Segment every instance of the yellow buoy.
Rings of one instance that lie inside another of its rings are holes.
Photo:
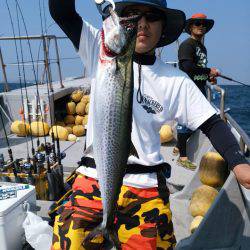
[[[207,185],[214,187],[221,187],[224,183],[229,173],[229,171],[226,163],[219,153],[213,152],[207,152],[202,158],[200,163],[199,172],[200,181],[204,184]]]
[[[29,130],[30,128],[29,124],[25,123],[22,121],[14,121],[11,125],[11,132],[17,135],[18,136],[22,137],[27,135],[29,134]]]
[[[85,113],[88,114],[89,112],[89,103],[87,103],[85,109]]]
[[[50,136],[52,136],[52,130],[54,134],[54,138],[59,138],[61,140],[67,140],[68,138],[68,136],[69,134],[67,129],[61,126],[52,126],[52,128],[50,130]]]
[[[49,126],[48,123],[39,121],[37,122],[32,122],[30,126],[30,131],[33,136],[43,136],[48,135],[50,126],[49,128]]]
[[[160,139],[161,143],[164,143],[172,141],[174,137],[173,134],[173,132],[171,126],[170,126],[166,124],[162,126],[159,132],[160,134]]]
[[[75,124],[78,125],[82,125],[82,124],[84,117],[84,116],[77,115],[75,118]]]
[[[68,141],[76,141],[77,139],[76,135],[72,134],[69,134],[68,137]]]
[[[81,102],[88,103],[90,100],[90,96],[88,95],[84,95],[81,100]]]
[[[70,124],[74,124],[75,122],[75,117],[72,115],[67,115],[64,119],[65,124],[68,124],[66,125]]]
[[[214,201],[214,200],[218,194],[218,192],[215,188],[205,185],[203,185],[199,187],[193,192],[192,197],[190,202],[190,206],[189,208],[190,212],[193,217],[200,216],[204,216]]]
[[[69,124],[63,127],[66,129],[67,129],[69,134],[72,134],[73,132],[73,126],[76,124]]]
[[[85,113],[85,111],[86,103],[82,102],[79,102],[76,107],[76,113],[79,115],[83,116]]]
[[[77,136],[77,137],[82,136],[85,134],[85,128],[81,125],[75,125],[73,128],[73,134]]]
[[[83,118],[82,125],[85,125],[83,126],[87,125],[88,119],[88,115],[85,115]]]
[[[71,95],[71,99],[75,102],[80,102],[80,101],[82,98],[84,94],[85,93],[81,90],[76,90],[74,91],[73,91]]]
[[[75,114],[76,110],[76,105],[73,101],[69,101],[71,102],[66,103],[66,108],[67,114],[71,115]]]

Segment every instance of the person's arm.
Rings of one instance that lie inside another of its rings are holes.
[[[241,152],[238,143],[225,122],[216,115],[216,111],[193,82],[188,78],[184,76],[182,83],[179,87],[175,84],[177,96],[173,95],[174,99],[169,101],[173,104],[168,108],[172,113],[171,115],[181,124],[182,124],[194,131],[200,128],[205,135],[209,138],[214,147],[222,156],[227,162],[230,170],[234,172],[238,181],[245,187],[250,189],[250,166],[243,154]]]
[[[201,130],[210,140],[215,149],[219,152],[226,161],[230,170],[232,170],[236,176],[237,180],[245,187],[249,189],[250,187],[250,166],[248,162],[244,156],[241,151],[238,143],[225,122],[217,115],[213,115],[199,127]]]
[[[178,52],[179,68],[188,74],[195,75],[204,75],[204,74],[208,76],[207,78],[209,78],[209,76],[214,76],[214,77],[218,76],[218,71],[217,69],[212,67],[213,68],[204,67],[206,68],[198,67],[195,63],[194,59],[196,52],[196,48],[191,44],[187,41],[184,41],[180,46]]]
[[[189,59],[184,59],[186,60],[181,60],[179,63],[180,69],[181,69],[185,72],[189,74],[189,73],[196,74],[200,74],[198,75],[205,74],[209,76],[211,69],[209,68],[205,68],[197,67],[195,63],[191,60]]]
[[[83,23],[82,19],[76,11],[75,6],[75,0],[49,0],[49,8],[51,16],[64,32],[72,42],[74,46],[77,50],[79,50],[79,46],[82,28]]]

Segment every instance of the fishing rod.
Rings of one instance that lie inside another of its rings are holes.
[[[24,100],[22,86],[21,70],[20,67],[19,54],[18,52],[16,40],[14,39],[15,47],[16,51],[16,55],[18,64],[18,74],[20,90],[21,95],[21,99],[23,110],[24,108]],[[24,123],[26,142],[27,154],[27,158],[29,158],[29,147],[28,143],[27,132],[25,116],[24,117]],[[15,38],[15,34],[13,21],[10,10],[7,0],[6,1],[6,5],[9,13],[11,25],[12,27],[12,31],[14,38]],[[32,148],[33,146],[33,139],[32,141]]]
[[[20,65],[19,55],[17,47],[16,39],[14,39],[15,47],[16,51],[16,55],[18,64],[18,69],[19,83],[21,95],[21,99],[23,110],[24,108],[24,99],[22,87],[22,81]],[[20,176],[19,178],[17,174],[17,173],[19,162],[20,161],[16,160],[14,161],[11,149],[9,154],[12,162],[13,162],[12,169],[15,176],[15,181],[17,182],[21,182]],[[28,133],[26,125],[26,119],[24,115],[23,117],[24,125],[26,141],[27,158],[29,163],[30,163],[29,149],[28,138]],[[14,38],[16,37],[15,34],[14,26],[12,17],[9,6],[7,0],[6,0],[6,4],[8,11],[10,19],[12,30]],[[33,142],[33,138],[31,138],[32,149],[33,147],[34,149]],[[22,61],[23,59],[23,54],[22,56]],[[26,89],[26,85],[25,83],[25,87]],[[30,122],[29,120],[29,124],[30,126]],[[27,96],[26,97],[27,99]],[[3,125],[4,127],[4,124]]]
[[[61,161],[66,155],[64,152],[60,153],[60,144],[57,124],[55,127],[55,132],[53,128],[52,129],[51,133],[53,150],[52,157],[56,156],[56,159],[58,164],[56,168],[53,167],[57,164],[56,163],[52,165],[51,169],[49,167],[48,170],[48,175],[47,175],[49,190],[49,200],[54,200],[60,197],[60,196],[65,190],[64,186],[63,173],[63,167]],[[52,86],[52,76],[50,66],[49,68],[50,62],[50,57],[49,52],[50,40],[45,38],[44,34],[44,29],[46,32],[46,21],[45,8],[43,4],[43,17],[42,16],[42,10],[40,2],[42,0],[39,0],[39,7],[40,13],[41,27],[43,38],[44,53],[45,61],[45,67],[47,67],[47,70],[45,70],[48,99],[50,100],[49,95],[49,90],[51,91],[51,95],[53,103],[54,103],[54,89]],[[55,154],[55,138],[54,131],[56,134],[56,142],[57,154]],[[52,124],[52,111],[50,108],[50,116],[51,126]],[[55,109],[53,115],[55,124],[56,124],[56,120]],[[50,89],[49,86],[49,80],[50,82]],[[43,30],[43,24],[45,26]],[[53,169],[53,171],[51,171],[52,167]],[[52,162],[53,164],[53,160],[52,158]],[[43,20],[44,17],[44,23]]]
[[[7,145],[8,149],[8,153],[10,162],[9,167],[12,167],[12,170],[15,177],[15,182],[20,183],[21,183],[21,180],[17,173],[17,164],[16,166],[17,162],[15,161],[14,160],[12,150],[10,146],[9,140],[8,139],[7,132],[5,128],[4,122],[1,110],[0,112],[0,116],[4,132]],[[10,178],[6,177],[5,181],[9,181],[9,179]],[[3,169],[4,171],[4,168]]]
[[[247,84],[239,81],[227,76],[223,75],[219,73],[218,77],[220,77],[227,80],[238,83],[245,86],[250,87],[250,85]]]
[[[20,30],[19,15],[19,11],[20,13],[22,18],[28,41],[31,59],[33,67],[33,71],[35,79],[37,92],[37,97],[39,105],[36,105],[40,107],[41,117],[42,113],[40,99],[38,88],[38,84],[35,72],[34,71],[34,62],[32,54],[31,47],[29,42],[27,30],[24,18],[23,19],[22,11],[17,0],[16,1],[16,9],[18,21],[18,25],[19,35],[20,37]],[[33,138],[32,141],[32,152],[33,158],[32,156],[33,163],[33,167],[30,163],[30,159],[29,155],[28,158],[27,156],[28,162],[25,166],[26,170],[29,166],[30,168],[30,172],[29,176],[31,176],[31,168],[33,168],[36,174],[37,170],[36,164],[38,160],[37,157],[33,144]],[[15,33],[13,21],[9,6],[7,0],[6,1],[6,3],[8,10],[11,22],[12,29],[14,38],[15,38]],[[15,43],[16,53],[17,57],[19,74],[19,79],[21,79],[19,56],[19,55],[16,42]],[[26,93],[27,100],[28,102],[27,87],[26,82],[25,71],[23,67],[24,78]],[[21,52],[22,56],[22,61],[23,59],[22,44],[20,41]],[[43,118],[42,116],[43,133],[44,131],[45,131],[44,127]],[[37,146],[41,145],[40,144],[39,137],[37,141]],[[31,123],[30,121],[29,112],[28,115],[29,123]],[[45,132],[44,135],[45,145],[46,143]],[[23,95],[21,95],[22,97],[22,102],[23,100]],[[32,132],[31,134],[31,139],[32,137]],[[24,107],[24,102],[23,105]]]
[[[43,4],[43,16],[42,13],[42,9],[40,0],[39,1],[39,5],[40,21],[41,29],[43,37],[44,55],[44,56],[46,59],[45,64],[45,68],[46,66],[47,70],[45,70],[46,74],[46,81],[48,100],[49,98],[49,88],[48,84],[49,80],[49,75],[51,79],[51,74],[49,64],[49,41],[46,40],[44,34],[44,30],[46,30],[46,22],[45,7]],[[56,125],[56,132],[57,136],[56,138],[57,152],[56,154],[55,145],[55,137],[53,128],[51,132],[52,142],[52,148],[53,152],[50,156],[50,160],[53,165],[54,161],[55,156],[56,157],[58,161],[59,165],[61,165],[61,161],[60,144],[58,136],[58,129]],[[52,121],[52,114],[55,118],[56,121],[55,112],[53,115],[51,109],[49,109],[50,111],[50,119],[51,125],[53,124]],[[52,86],[51,87],[52,100],[54,103],[54,90]],[[49,171],[51,169],[48,169],[48,173]],[[43,19],[44,17],[44,21],[43,23]],[[51,81],[52,83],[52,78]]]
[[[34,185],[35,184],[35,180],[32,174],[32,169],[36,175],[37,171],[37,163],[36,154],[33,141],[33,136],[31,132],[30,134],[31,138],[32,150],[31,148],[32,154],[32,162],[31,164],[31,159],[28,154],[27,161],[28,162],[23,162],[22,167],[23,167],[23,171],[27,173],[28,174],[27,181],[28,179],[28,184]],[[29,98],[27,90],[27,85],[26,74],[24,64],[23,48],[21,39],[19,41],[20,49],[22,65],[22,69],[24,82],[25,90],[25,94],[27,102],[27,105],[29,102]],[[20,26],[19,15],[18,10],[16,5],[16,7],[17,21],[19,37],[21,36],[21,31]],[[29,113],[29,108],[27,107],[28,122],[30,127],[31,127],[31,119]],[[26,119],[24,113],[24,120]],[[39,144],[38,141],[37,139],[37,144]]]
[[[30,42],[26,25],[22,11],[20,6],[17,0],[15,0],[16,4],[17,7],[20,13],[24,27],[28,43],[29,50],[32,63],[32,70],[34,75],[36,86],[37,103],[37,107],[41,108],[40,109],[42,125],[43,132],[43,136],[45,144],[45,145],[47,144],[46,139],[45,133],[44,122],[43,117],[41,104],[39,91],[38,87],[38,83],[37,76],[35,70],[33,55],[32,53],[31,46]],[[37,146],[38,148],[40,144],[40,143],[38,137]]]
[[[31,183],[34,181],[32,180],[31,179],[31,173],[33,167],[35,174],[37,171],[36,161],[35,154],[35,150],[33,140],[33,136],[31,132],[30,134],[32,147],[32,151],[33,165],[31,164],[29,154],[27,158],[27,163],[24,164],[24,168],[27,169],[29,169],[29,178]],[[22,69],[24,82],[25,90],[25,94],[27,102],[27,105],[29,102],[29,98],[27,90],[27,85],[26,74],[24,64],[23,48],[21,39],[20,41],[19,39],[20,47],[21,57],[22,65]],[[19,37],[21,36],[21,32],[20,25],[19,16],[17,6],[16,7],[17,21]],[[29,110],[27,109],[28,117],[28,121],[30,127],[31,125],[31,121],[29,113]],[[24,116],[24,121],[26,122],[25,117],[25,113]]]
[[[61,158],[60,147],[60,143],[58,133],[58,128],[59,127],[55,126],[56,133],[57,137],[56,135],[56,140],[55,139],[54,132],[53,128],[51,133],[53,145],[55,145],[55,140],[56,142],[56,145],[57,151],[56,155],[59,166],[61,166]],[[48,81],[48,74],[52,75],[51,74],[51,72],[48,72],[46,75],[47,85],[47,89],[49,94]],[[52,101],[54,102],[54,90],[55,89],[51,88]],[[45,54],[46,52],[46,56],[48,59],[49,61],[49,52],[46,48]],[[54,118],[56,124],[56,116],[54,112]],[[49,47],[49,45],[49,44],[48,44],[45,48]],[[48,66],[48,71],[50,71],[50,69]],[[46,40],[44,39],[45,44],[46,44]],[[52,121],[51,119],[51,123],[52,125]]]

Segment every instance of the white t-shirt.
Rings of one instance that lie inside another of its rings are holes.
[[[138,64],[134,62],[134,87],[133,112],[132,133],[131,138],[139,157],[130,156],[128,160],[129,164],[133,163],[151,166],[165,162],[160,152],[160,142],[159,131],[162,125],[168,121],[175,120],[180,124],[184,125],[192,130],[196,130],[199,126],[217,112],[209,103],[200,91],[185,73],[171,66],[164,63],[157,58],[153,65],[141,65],[141,92],[143,96],[143,103],[138,103],[136,96],[138,88]],[[95,90],[95,76],[98,64],[100,43],[100,34],[98,30],[83,20],[83,25],[79,49],[79,55],[83,61],[86,68],[87,77],[93,78],[91,89],[91,97]],[[155,173],[148,173],[144,174],[126,174],[123,181],[124,185],[132,186],[142,188],[153,187],[157,187],[157,179]],[[93,98],[90,97],[90,106],[87,129],[87,147],[92,144],[93,138]],[[89,168],[82,166],[76,171],[93,178],[97,178],[96,169]],[[90,158],[93,155],[89,154]]]

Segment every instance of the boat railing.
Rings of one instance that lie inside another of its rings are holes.
[[[221,118],[225,121],[225,111],[224,113],[225,107],[225,90],[220,87],[217,85],[215,85],[207,84],[207,97],[210,103],[212,102],[212,92],[215,91],[219,93],[220,93],[220,114]]]
[[[215,85],[207,84],[208,95],[208,99],[212,104],[212,95],[213,91],[220,93],[220,105],[219,107],[220,111],[220,115],[223,120],[227,123],[231,123],[230,124],[237,132],[239,136],[239,142],[241,150],[244,154],[249,153],[250,149],[250,139],[248,135],[246,133],[234,119],[226,112],[225,111],[225,90],[219,86],[217,85]]]
[[[230,122],[230,123],[236,130],[239,134],[240,135],[240,139],[239,144],[240,142],[240,147],[243,153],[246,153],[246,151],[250,152],[250,139],[248,135],[246,133],[239,125],[230,115],[226,113],[225,116],[227,121]],[[247,151],[246,149],[247,147]]]
[[[0,41],[26,40],[31,41],[36,40],[40,40],[42,45],[43,51],[43,58],[39,60],[35,60],[22,62],[11,63],[5,64],[3,54],[0,46],[0,61],[4,83],[4,89],[6,92],[9,91],[6,69],[7,66],[29,66],[33,64],[38,65],[44,65],[44,71],[43,71],[41,83],[44,83],[44,77],[46,76],[50,90],[53,91],[52,83],[52,79],[51,64],[53,63],[57,64],[57,68],[59,80],[61,88],[64,88],[63,81],[62,77],[61,62],[64,59],[69,59],[67,58],[60,58],[59,52],[58,41],[60,39],[69,39],[66,37],[61,37],[53,35],[37,35],[33,36],[27,36],[5,37],[0,36]],[[55,53],[55,57],[54,59],[50,58],[50,41],[54,42]]]

